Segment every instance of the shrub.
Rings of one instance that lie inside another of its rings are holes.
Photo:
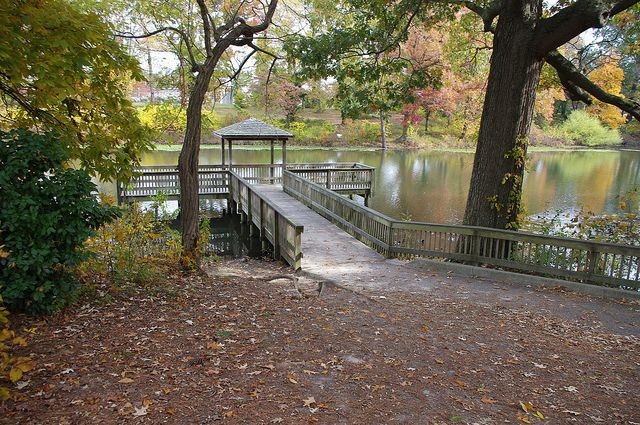
[[[89,238],[84,245],[85,249],[92,255],[76,268],[76,272],[79,279],[88,284],[98,281],[107,281],[116,285],[127,283],[139,285],[144,285],[161,278],[170,267],[174,267],[179,264],[181,249],[179,233],[169,228],[165,223],[155,220],[152,211],[143,211],[138,204],[132,204],[120,218],[99,228],[95,235]]]
[[[0,131],[0,242],[10,254],[6,265],[0,268],[0,293],[9,309],[32,313],[48,313],[65,305],[77,288],[77,283],[69,272],[69,268],[84,259],[86,253],[79,249],[96,228],[118,215],[118,208],[100,205],[92,193],[97,189],[85,171],[67,168],[68,155],[60,141],[50,134],[39,135],[25,130],[17,130],[6,133]]]
[[[99,228],[95,235],[89,238],[83,245],[92,255],[75,269],[77,278],[88,285],[105,284],[115,289],[128,285],[147,286],[164,282],[168,273],[180,266],[182,250],[180,233],[170,227],[167,221],[157,219],[155,209],[166,212],[165,201],[158,197],[154,202],[156,207],[146,211],[137,204],[130,205],[121,217]],[[204,220],[200,225],[199,252],[205,254],[210,236],[210,226],[208,220]]]
[[[184,132],[187,124],[186,109],[182,108],[178,105],[171,102],[164,102],[166,103],[149,104],[139,110],[139,117],[141,122],[157,132]],[[220,128],[222,121],[214,111],[202,111],[202,130],[211,130]]]
[[[355,143],[372,144],[377,144],[380,139],[380,127],[379,123],[365,120],[352,120],[354,121],[349,121],[342,126],[343,139],[348,143],[357,144]]]
[[[0,295],[0,400],[6,400],[10,398],[11,393],[8,387],[4,385],[2,381],[10,383],[14,383],[20,380],[25,372],[27,372],[33,368],[33,360],[29,357],[20,357],[12,355],[11,348],[16,346],[23,347],[27,345],[26,340],[15,333],[11,328],[8,316],[9,312],[4,306],[2,297]],[[0,255],[4,254],[0,246]]]
[[[566,121],[561,124],[557,130],[558,136],[577,145],[592,146],[612,145],[621,143],[622,140],[618,131],[607,128],[596,118],[591,116],[586,112],[581,110],[576,110],[571,113]]]
[[[325,145],[332,143],[336,138],[336,126],[329,121],[316,119],[307,119],[303,121],[294,121],[289,124],[288,131],[294,135],[294,142],[311,143]],[[275,126],[282,128],[286,126],[286,122],[283,120],[273,120],[269,122]]]

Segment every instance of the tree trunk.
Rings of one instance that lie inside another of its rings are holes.
[[[181,108],[185,108],[187,105],[187,93],[188,89],[187,86],[187,81],[185,67],[186,66],[184,58],[180,54],[179,59],[180,64],[179,67],[179,84],[180,100]]]
[[[182,231],[183,259],[183,266],[197,264],[198,256],[197,250],[199,233],[199,217],[198,172],[201,131],[202,108],[214,67],[201,71],[197,76],[195,83],[191,91],[186,113],[187,121],[184,141],[178,163],[180,186],[180,212]]]
[[[426,135],[427,131],[428,133],[430,114],[431,116],[431,111],[427,110],[425,112],[425,125],[424,129]]]
[[[385,128],[385,117],[384,112],[380,111],[379,117],[380,123],[381,139],[382,149],[385,150],[387,149],[386,141]]]
[[[543,60],[532,53],[531,43],[536,22],[541,18],[540,0],[520,0],[507,2],[497,24],[488,83],[464,220],[465,224],[497,228],[517,228],[528,138],[533,115],[536,88],[538,84]]]
[[[148,76],[148,83],[150,90],[150,96],[149,101],[150,103],[154,103],[155,99],[155,93],[153,77],[153,72],[152,61],[151,50],[148,46],[147,49],[147,54]]]

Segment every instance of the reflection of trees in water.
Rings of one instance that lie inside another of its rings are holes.
[[[288,157],[289,162],[360,162],[377,168],[375,194],[371,201],[371,207],[389,216],[400,219],[408,215],[414,220],[444,223],[459,223],[464,212],[473,159],[473,154],[424,151],[344,151],[316,150],[289,150]],[[574,210],[582,205],[596,213],[614,211],[619,197],[640,184],[640,152],[613,152],[576,151],[570,152],[559,152],[531,153],[524,189],[524,201],[528,214],[557,209]],[[243,150],[234,150],[234,163],[269,163],[269,150]],[[178,152],[155,152],[145,157],[145,165],[176,165]],[[201,164],[214,164],[220,161],[220,149],[203,149],[201,153]],[[276,160],[280,162],[281,154],[277,149]]]

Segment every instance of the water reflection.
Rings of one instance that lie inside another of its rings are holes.
[[[288,150],[287,157],[289,162],[360,162],[376,167],[375,195],[369,206],[394,218],[443,223],[461,223],[463,216],[473,162],[473,154],[469,153],[421,151],[393,151],[311,150]],[[595,213],[614,212],[619,201],[619,197],[640,184],[640,151],[603,152],[587,151],[534,153],[529,154],[528,169],[524,184],[524,205],[528,214],[538,214],[557,210],[572,211],[583,207]],[[234,150],[234,163],[267,163],[269,159],[269,150]],[[144,158],[145,165],[177,165],[178,152],[154,152]],[[216,164],[220,162],[220,149],[202,149],[200,164]],[[280,158],[279,151],[275,158]]]

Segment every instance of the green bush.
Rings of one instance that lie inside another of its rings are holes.
[[[294,121],[289,124],[288,131],[294,135],[294,142],[311,143],[323,145],[327,145],[330,144],[336,140],[336,126],[329,121],[316,119],[308,119],[301,121]],[[271,120],[271,124],[281,128],[285,128],[287,123],[283,120]]]
[[[179,105],[169,102],[163,103],[151,104],[139,109],[139,117],[141,122],[157,132],[164,132],[168,131],[177,132],[184,132],[187,124],[186,110]],[[218,115],[213,111],[202,111],[202,130],[213,130],[221,127],[222,121]]]
[[[86,255],[80,248],[82,244],[99,226],[117,216],[118,208],[100,205],[92,193],[97,188],[85,171],[67,168],[68,155],[60,141],[50,134],[40,135],[24,130],[15,130],[7,133],[0,131],[0,232],[0,245],[10,254],[0,269],[0,293],[9,309],[35,313],[48,313],[65,305],[76,290],[78,285],[69,272],[69,267],[80,262]]]
[[[343,140],[348,143],[355,144],[377,144],[380,139],[380,127],[379,123],[365,120],[352,120],[354,121],[349,121],[342,126]]]
[[[577,145],[590,146],[614,145],[622,142],[620,134],[617,130],[610,129],[606,127],[596,118],[581,110],[576,110],[571,113],[566,121],[561,124],[557,130],[558,136]]]

